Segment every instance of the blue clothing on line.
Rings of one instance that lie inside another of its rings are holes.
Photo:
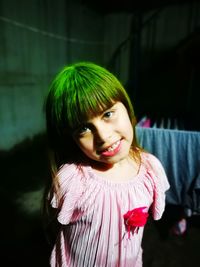
[[[167,204],[180,205],[187,209],[189,209],[194,213],[200,213],[200,132],[185,131],[181,130],[176,130],[156,128],[148,128],[136,127],[136,132],[138,141],[141,146],[159,158],[163,165],[165,169],[170,184],[170,188],[167,192],[166,196],[166,200]]]

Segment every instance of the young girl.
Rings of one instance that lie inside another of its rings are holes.
[[[46,101],[46,108],[47,130],[52,158],[52,181],[47,200],[56,211],[56,215],[59,226],[57,237],[51,253],[50,266],[91,267],[142,267],[142,249],[141,245],[144,226],[150,213],[156,221],[161,218],[165,205],[165,192],[169,186],[164,170],[159,160],[154,156],[142,150],[138,145],[136,140],[135,129],[136,120],[131,102],[124,88],[114,75],[102,67],[92,63],[80,62],[66,67],[56,76],[51,85]]]

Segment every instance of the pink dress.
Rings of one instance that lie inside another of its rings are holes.
[[[142,249],[141,245],[144,227],[139,227],[138,231],[132,232],[128,232],[123,216],[127,212],[136,208],[147,207],[148,213],[152,215],[155,220],[160,219],[165,207],[165,192],[169,189],[169,184],[163,168],[160,162],[155,156],[146,153],[142,153],[142,163],[138,174],[128,181],[124,182],[115,182],[107,180],[95,174],[90,166],[83,166],[79,167],[74,164],[67,164],[62,166],[58,174],[60,185],[61,195],[62,197],[57,219],[61,225],[60,231],[53,249],[50,260],[50,265],[60,267],[142,267]],[[53,208],[59,208],[55,195],[51,202]]]

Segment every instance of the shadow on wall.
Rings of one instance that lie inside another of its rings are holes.
[[[0,196],[1,206],[1,223],[0,227],[1,231],[0,247],[2,254],[2,259],[6,264],[6,266],[30,266],[48,266],[49,248],[45,237],[42,220],[41,206],[44,185],[48,172],[47,164],[46,141],[44,135],[37,135],[32,139],[28,139],[17,145],[11,151],[0,151],[0,159],[2,164],[1,173],[1,192]]]

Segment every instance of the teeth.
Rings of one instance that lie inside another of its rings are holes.
[[[109,151],[112,151],[119,145],[120,141],[117,142],[112,145],[112,146],[105,150]]]

